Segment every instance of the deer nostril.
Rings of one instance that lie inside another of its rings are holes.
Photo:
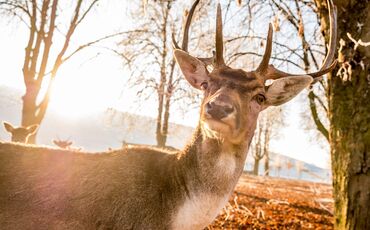
[[[212,102],[210,102],[206,104],[206,110],[205,108],[206,113],[210,115],[212,118],[220,120],[226,117],[234,111],[234,107],[233,106],[217,105],[219,104]]]

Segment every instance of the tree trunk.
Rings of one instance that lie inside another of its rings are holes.
[[[165,139],[163,134],[162,133],[162,118],[163,102],[160,101],[163,101],[163,97],[162,99],[160,95],[159,97],[158,112],[157,117],[156,132],[156,136],[157,146],[162,147],[165,145]]]
[[[269,175],[269,147],[271,131],[269,127],[273,126],[272,125],[272,122],[271,122],[267,119],[265,124],[264,137],[263,155],[265,157],[264,166],[264,175],[267,176]]]
[[[258,175],[259,173],[259,165],[260,159],[259,158],[255,158],[254,160],[254,164],[253,173],[254,175]]]
[[[166,146],[167,139],[168,133],[169,121],[170,113],[170,109],[171,101],[173,90],[173,79],[175,63],[174,59],[171,63],[171,66],[167,84],[167,88],[165,96],[164,112],[163,116],[162,127],[162,136],[161,141],[159,146],[164,147]]]
[[[357,42],[360,39],[366,42],[370,41],[370,1],[343,1],[335,1],[338,11],[338,39],[342,39],[346,43],[340,48],[339,59],[340,65],[328,78],[329,117],[330,123],[330,129],[329,136],[331,151],[335,208],[335,229],[370,229],[370,47],[365,48],[360,46],[355,49],[354,43],[350,40],[348,34],[353,37]],[[323,14],[322,6],[327,1],[315,1],[319,9],[323,29],[326,30],[325,26],[328,25],[327,14]]]
[[[270,161],[269,155],[269,151],[266,151],[265,153],[264,168],[264,176],[269,176],[269,159]]]
[[[35,86],[35,82],[33,81],[31,82],[27,82],[26,85],[26,92],[24,96],[22,98],[23,102],[22,107],[22,114],[21,125],[25,127],[31,125],[36,124],[35,117],[36,104],[36,100],[38,92],[38,88]],[[36,134],[31,136],[28,139],[28,143],[30,143],[34,144],[35,140]]]
[[[165,146],[167,138],[167,128],[163,129],[163,115],[165,103],[165,87],[167,83],[167,59],[166,61],[167,55],[167,32],[169,20],[169,15],[171,7],[172,6],[171,1],[167,2],[167,3],[163,18],[162,28],[159,28],[163,31],[161,32],[162,36],[162,51],[161,55],[160,76],[160,81],[159,86],[157,90],[158,96],[158,111],[157,120],[156,135],[157,145],[161,147]]]

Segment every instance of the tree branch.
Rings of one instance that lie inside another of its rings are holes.
[[[237,53],[233,53],[235,54],[231,55],[230,60],[228,64],[232,63],[238,58],[241,56],[248,55],[252,55],[260,57],[264,56],[255,52],[239,52]],[[300,65],[292,61],[285,58],[273,57],[270,58],[272,59],[287,62],[301,69],[303,69]],[[234,60],[231,59],[234,58]]]
[[[30,72],[30,76],[32,80],[36,80],[35,76],[36,74],[36,70],[39,58],[39,54],[42,42],[44,40],[45,36],[45,25],[47,24],[48,16],[48,12],[49,8],[50,0],[46,0],[44,1],[43,2],[41,11],[40,26],[38,30],[36,27],[36,33],[37,35],[35,44],[32,50],[31,63]],[[42,75],[41,78],[43,77]]]
[[[54,78],[59,68],[59,67],[62,63],[62,59],[69,45],[70,40],[75,30],[77,21],[78,21],[82,0],[78,0],[74,11],[74,15],[72,19],[68,30],[66,36],[64,43],[64,44],[55,61],[51,72],[51,77]]]
[[[95,0],[91,3],[90,3],[89,7],[87,9],[82,15],[78,21],[76,23],[76,27],[83,21],[86,16],[94,6],[99,0]]]
[[[82,45],[81,45],[70,54],[64,58],[62,58],[61,62],[63,63],[70,59],[73,56],[77,53],[86,48],[102,41],[115,37],[125,34],[133,32],[134,31],[126,31],[124,32],[120,32],[108,35],[100,38],[93,41],[91,41]],[[139,31],[141,30],[137,30],[135,31]]]
[[[320,119],[318,115],[317,109],[315,103],[315,97],[317,97],[312,90],[311,90],[308,95],[310,107],[311,112],[313,120],[314,120],[316,126],[318,131],[323,134],[327,141],[329,141],[329,133],[328,131],[323,124]]]
[[[44,40],[44,50],[42,58],[38,75],[37,80],[38,84],[41,85],[43,78],[44,78],[47,65],[49,58],[50,49],[52,45],[52,41],[53,35],[55,28],[55,21],[57,16],[56,12],[57,10],[58,0],[53,0],[52,6],[51,8],[50,19],[49,28],[46,36]]]

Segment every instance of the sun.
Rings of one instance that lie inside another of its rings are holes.
[[[109,62],[109,60],[103,60],[96,60],[82,66],[76,65],[65,65],[58,74],[55,80],[52,91],[49,107],[52,110],[63,116],[71,118],[80,118],[99,111],[102,111],[114,105],[119,99],[120,93],[122,92],[125,80],[123,69],[114,68],[106,69],[101,66],[109,66],[101,62]]]

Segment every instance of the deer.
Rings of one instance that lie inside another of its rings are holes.
[[[273,33],[271,23],[269,26],[265,50],[258,68],[248,72],[241,69],[234,69],[226,65],[223,56],[222,14],[220,4],[217,4],[215,46],[215,54],[208,58],[200,58],[190,55],[188,51],[188,36],[191,19],[199,0],[193,3],[186,20],[181,47],[173,37],[174,56],[182,73],[191,86],[201,91],[204,96],[200,106],[200,119],[192,137],[183,149],[176,151],[137,145],[129,145],[121,149],[93,154],[11,143],[0,143],[0,225],[5,229],[202,229],[212,222],[227,202],[242,174],[249,146],[255,130],[258,114],[270,106],[278,106],[290,100],[301,91],[333,69],[336,63],[334,56],[336,41],[336,10],[331,0],[328,1],[330,10],[330,47],[320,70],[307,74],[292,74],[281,71],[268,63],[271,55]],[[270,85],[265,85],[268,79],[274,80]]]
[[[53,139],[52,141],[54,144],[60,148],[65,149],[71,149],[71,147],[73,143],[73,142],[68,139],[66,140],[60,140],[59,138],[57,139]]]
[[[52,142],[57,146],[62,149],[72,150],[76,151],[80,151],[83,149],[80,147],[72,147],[73,142],[68,139],[67,140],[63,140],[57,139],[58,140],[53,139]]]
[[[12,127],[14,126],[7,122],[3,122],[3,123],[5,130],[11,134],[11,140],[12,142],[27,143],[29,137],[34,134],[37,130],[38,129],[38,125],[23,126],[17,127]]]

